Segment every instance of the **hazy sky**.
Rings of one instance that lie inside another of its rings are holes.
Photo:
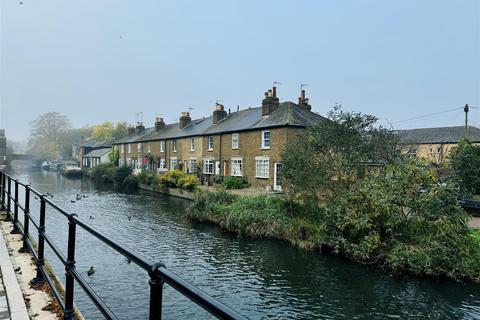
[[[276,81],[283,83],[278,90],[281,100],[297,101],[300,83],[308,83],[307,93],[315,111],[324,114],[337,102],[343,104],[344,108],[377,115],[385,123],[389,121],[400,128],[452,125],[463,125],[463,110],[458,110],[413,121],[398,121],[454,108],[468,104],[480,108],[479,0],[391,0],[355,0],[197,1],[145,1],[97,0],[67,1],[1,0],[1,65],[1,110],[0,121],[10,139],[19,140],[28,137],[29,122],[42,113],[53,110],[66,114],[74,126],[97,123],[106,120],[135,122],[135,112],[143,112],[145,125],[152,126],[155,115],[163,115],[170,123],[191,106],[193,118],[210,115],[216,100],[222,100],[227,108],[259,106],[266,90]],[[470,115],[472,124],[480,126],[480,109],[473,109]]]

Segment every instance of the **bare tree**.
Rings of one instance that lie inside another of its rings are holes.
[[[48,112],[41,115],[31,122],[31,128],[29,140],[29,148],[31,153],[40,159],[54,160],[60,157],[63,137],[67,134],[71,127],[69,119],[65,116],[57,112]]]

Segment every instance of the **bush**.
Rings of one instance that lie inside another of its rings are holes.
[[[128,175],[124,180],[122,184],[122,186],[128,188],[133,189],[138,187],[139,182],[137,177],[133,175]]]
[[[179,180],[186,175],[183,171],[177,170],[173,170],[167,172],[161,176],[160,180],[162,185],[166,186],[167,187],[175,188],[179,186]]]
[[[467,227],[468,216],[458,203],[455,192],[448,186],[436,184],[436,179],[431,170],[412,160],[407,160],[396,165],[388,166],[383,174],[356,183],[353,188],[340,195],[327,207],[325,223],[328,244],[337,252],[341,253],[354,260],[380,264],[398,273],[404,272],[434,276],[444,276],[455,279],[463,279],[480,280],[480,242],[471,235]]]
[[[240,189],[244,187],[245,183],[244,184],[244,179],[240,177],[230,176],[228,176],[224,178],[223,185],[224,185],[226,189]]]
[[[199,180],[197,176],[193,175],[186,175],[182,177],[178,181],[180,189],[181,188],[190,191],[194,191],[199,184]]]
[[[133,186],[138,185],[138,181],[135,177],[135,183],[133,182],[133,178],[129,178],[129,180],[126,179],[131,176],[132,171],[128,166],[116,167],[111,164],[101,164],[93,168],[87,170],[87,173],[94,181],[104,183],[113,183],[121,187],[125,186],[126,181],[130,188],[133,184]]]
[[[187,190],[192,191],[200,184],[197,176],[184,173],[183,171],[177,170],[173,170],[163,174],[160,178],[160,184],[167,187],[174,188],[181,188]]]

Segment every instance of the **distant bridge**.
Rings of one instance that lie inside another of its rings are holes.
[[[33,160],[33,156],[29,154],[25,153],[15,152],[17,153],[13,153],[7,157],[11,160]]]

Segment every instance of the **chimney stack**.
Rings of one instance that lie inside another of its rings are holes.
[[[304,89],[301,89],[301,94],[298,100],[299,101],[298,103],[299,107],[306,110],[311,111],[311,105],[309,104],[309,100],[310,99],[306,98],[305,91]]]
[[[136,127],[135,128],[135,133],[141,133],[146,130],[145,129],[145,128],[142,122],[138,122]]]
[[[180,117],[179,122],[180,129],[182,129],[184,128],[191,123],[191,119],[190,114],[189,112],[182,112]]]
[[[164,118],[157,117],[155,123],[155,131],[157,132],[161,130],[165,127],[165,123],[163,119]]]
[[[129,125],[127,131],[128,132],[128,136],[133,136],[131,135],[135,134],[135,128],[133,126]]]
[[[276,88],[274,85],[273,89],[274,90],[270,89],[266,92],[265,93],[265,97],[262,101],[262,116],[265,116],[270,114],[276,110],[278,108],[279,104],[279,99],[276,95]]]
[[[214,109],[212,120],[213,124],[215,124],[219,122],[227,117],[227,113],[224,109],[224,105],[221,104],[217,102],[215,106],[215,111]]]

